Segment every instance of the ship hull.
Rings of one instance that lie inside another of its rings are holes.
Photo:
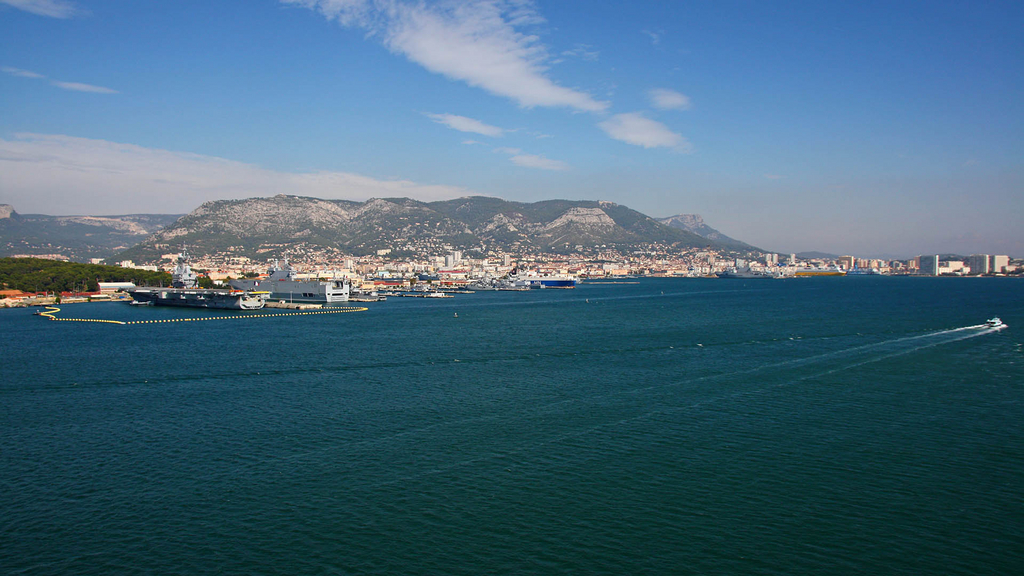
[[[538,289],[539,288],[554,288],[571,289],[576,287],[578,281],[574,278],[554,277],[528,276],[523,276],[512,279],[512,283],[513,287]]]
[[[572,279],[541,279],[538,281],[544,288],[574,288],[576,285],[576,280]]]
[[[830,276],[843,276],[847,274],[842,271],[796,271],[793,276],[802,277]]]
[[[265,295],[246,292],[238,292],[221,290],[159,288],[141,288],[128,291],[134,302],[141,304],[198,308],[241,310],[258,310],[264,307],[266,300]]]
[[[716,273],[717,278],[738,279],[768,279],[773,278],[769,275],[760,273],[746,272],[736,272],[727,271]]]

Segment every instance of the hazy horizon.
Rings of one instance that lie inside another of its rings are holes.
[[[1021,94],[1024,90],[1024,42],[1016,29],[1024,8],[1011,2],[856,5],[743,2],[731,5],[646,2],[617,5],[490,0],[421,3],[398,0],[272,0],[147,4],[77,0],[0,0],[0,27],[6,46],[0,61],[0,126],[0,200],[23,214],[82,215],[189,212],[205,201],[286,194],[361,201],[373,197],[408,197],[426,201],[481,195],[523,202],[556,199],[613,201],[654,217],[699,213],[712,228],[753,245],[782,252],[816,251],[864,256],[957,253],[1024,254],[1024,230],[1017,221],[1024,184]]]

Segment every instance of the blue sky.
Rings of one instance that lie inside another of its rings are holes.
[[[0,200],[23,213],[94,214],[191,211],[205,200],[286,194],[353,199],[399,196],[430,200],[478,194],[523,201],[557,198],[611,200],[656,217],[695,212],[726,234],[780,252],[815,250],[870,256],[985,252],[1024,256],[1024,137],[1024,9],[1020,2],[590,2],[342,0],[155,1],[119,0],[0,0]]]

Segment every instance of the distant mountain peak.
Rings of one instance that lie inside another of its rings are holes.
[[[706,225],[702,217],[697,214],[679,214],[659,220],[664,224],[677,227],[690,228],[698,228],[705,227]]]
[[[666,218],[656,219],[661,223],[674,228],[685,230],[707,239],[734,249],[756,249],[755,247],[741,241],[732,238],[707,225],[700,214],[678,214]]]
[[[0,219],[17,218],[18,216],[17,212],[14,210],[13,206],[6,204],[0,204]]]

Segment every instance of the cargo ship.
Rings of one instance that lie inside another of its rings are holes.
[[[258,310],[265,306],[267,293],[250,290],[230,289],[203,289],[198,287],[198,277],[189,267],[187,250],[182,251],[173,271],[171,287],[144,287],[130,288],[128,292],[132,298],[132,304],[243,310]]]
[[[348,302],[351,290],[350,283],[346,280],[295,280],[296,272],[285,257],[283,264],[276,261],[270,268],[266,279],[230,280],[229,285],[235,289],[268,292],[270,299],[301,303],[316,303],[327,304]]]

